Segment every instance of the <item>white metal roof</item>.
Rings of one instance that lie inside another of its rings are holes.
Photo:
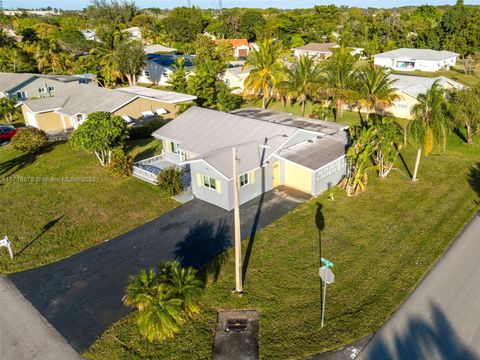
[[[130,87],[127,87],[115,89],[117,90],[129,93],[148,97],[153,98],[159,100],[163,102],[174,104],[191,101],[195,100],[197,97],[192,95],[175,92],[154,89],[141,86],[134,86]]]
[[[374,57],[396,59],[426,60],[429,61],[438,61],[458,56],[459,54],[452,52],[443,50],[439,51],[428,49],[402,48],[397,49],[374,55]]]

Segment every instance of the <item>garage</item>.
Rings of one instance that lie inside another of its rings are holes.
[[[312,171],[304,167],[294,163],[285,160],[284,165],[284,184],[290,187],[310,194],[312,191]]]

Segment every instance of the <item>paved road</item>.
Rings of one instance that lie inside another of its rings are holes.
[[[10,279],[22,293],[39,311],[68,341],[77,351],[82,352],[108,327],[128,312],[121,302],[129,275],[138,273],[139,269],[154,266],[159,262],[175,259],[180,260],[184,266],[201,267],[233,244],[233,213],[225,211],[215,206],[199,200],[193,200],[137,228],[114,239],[59,262],[35,269],[10,275]],[[280,188],[255,199],[241,206],[242,224],[242,238],[247,238],[252,233],[282,216],[308,198],[305,194],[284,188]],[[215,273],[216,269],[212,267],[211,272]]]
[[[324,360],[342,360],[346,359],[373,360],[393,359],[400,360],[440,359],[445,360],[469,360],[480,359],[480,211],[468,225],[467,225],[445,254],[411,294],[397,311],[373,337],[368,337],[357,343],[337,351],[318,355],[313,359]]]
[[[3,276],[0,277],[0,359],[5,360],[81,360],[80,356],[65,340],[38,312],[18,291],[12,283]]]

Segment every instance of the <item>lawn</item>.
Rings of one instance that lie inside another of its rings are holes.
[[[121,234],[175,207],[177,203],[169,198],[161,195],[156,188],[133,177],[125,178],[115,177],[107,168],[102,168],[94,155],[75,150],[67,143],[57,143],[36,156],[25,155],[15,151],[9,144],[0,148],[0,236],[9,235],[15,255],[13,261],[8,257],[6,249],[0,249],[0,272],[7,273],[19,271],[43,265],[69,256],[96,244]],[[129,152],[138,159],[152,156],[161,150],[159,141],[150,140],[139,140],[129,143]]]
[[[243,255],[251,247],[252,251],[247,270],[243,297],[233,296],[234,280],[233,250],[228,251],[228,258],[216,283],[211,279],[207,282],[200,315],[186,324],[175,338],[159,344],[152,344],[142,339],[137,330],[132,313],[108,329],[84,355],[89,359],[211,359],[217,309],[260,309],[260,356],[265,359],[300,359],[306,356],[340,347],[377,330],[392,314],[441,255],[478,208],[479,187],[480,179],[470,179],[473,167],[480,158],[480,136],[476,137],[477,145],[467,145],[454,135],[450,135],[447,152],[437,151],[421,162],[418,183],[411,183],[408,173],[414,167],[415,147],[409,144],[402,154],[409,171],[399,158],[396,169],[382,182],[371,173],[367,190],[356,197],[347,198],[342,190],[336,188],[335,201],[329,201],[325,195],[312,199],[262,230],[252,239],[243,242]],[[320,329],[320,285],[318,273],[320,255],[334,262],[335,283],[329,287],[325,328]]]

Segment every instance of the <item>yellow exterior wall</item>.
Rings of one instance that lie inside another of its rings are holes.
[[[153,111],[159,108],[163,108],[169,112],[161,116],[167,119],[174,118],[178,110],[178,106],[175,104],[171,104],[167,103],[157,100],[142,98],[137,98],[116,111],[113,113],[120,116],[127,115],[132,118],[137,119],[142,117],[142,112],[149,111]]]
[[[308,193],[312,193],[312,172],[304,168],[289,162],[285,161],[284,164],[284,184],[291,187]]]
[[[65,119],[65,127],[61,114],[52,111],[43,113],[33,113],[24,105],[22,105],[22,113],[24,117],[25,123],[30,126],[35,126],[42,130],[46,132],[59,132],[73,127],[70,119]],[[32,114],[29,116],[35,116],[36,124],[31,124],[28,119],[27,113]]]

